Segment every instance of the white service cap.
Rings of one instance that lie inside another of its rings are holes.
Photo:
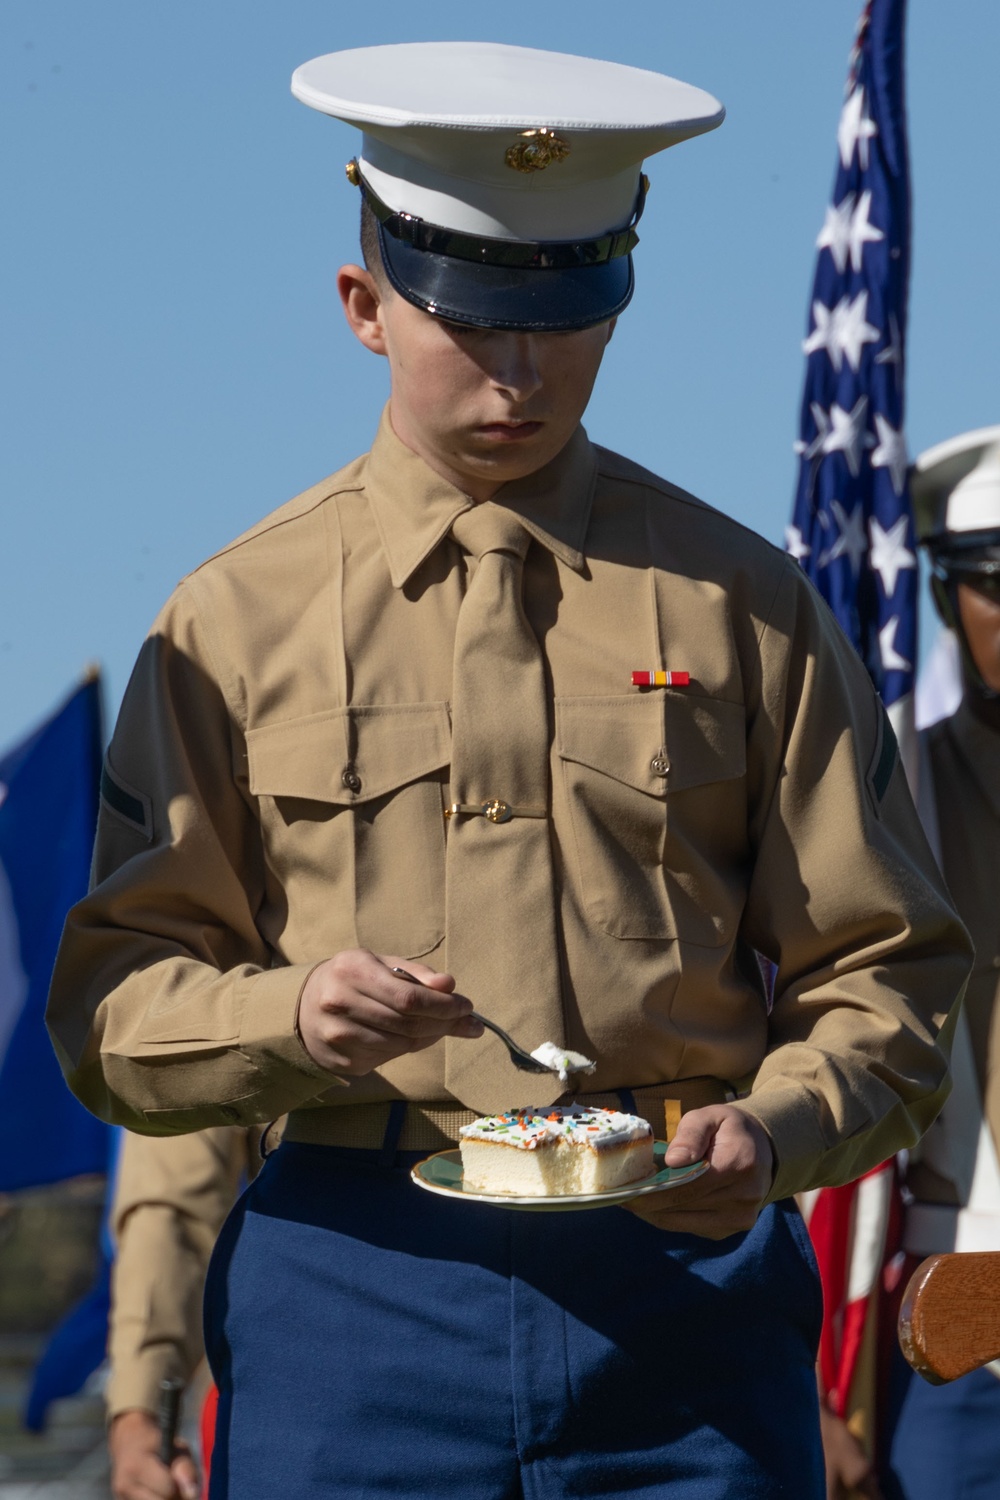
[[[973,545],[990,533],[1000,534],[1000,425],[967,432],[928,449],[916,459],[910,476],[918,536],[922,540],[939,546],[950,543]]]
[[[659,73],[593,59],[500,44],[451,42],[389,45],[328,54],[304,64],[293,74],[292,91],[300,101],[362,129],[361,151],[348,173],[362,188],[378,219],[385,267],[397,290],[415,304],[459,321],[504,327],[569,328],[600,322],[620,311],[631,297],[634,226],[646,193],[640,167],[647,156],[720,125],[725,111],[712,95]]]

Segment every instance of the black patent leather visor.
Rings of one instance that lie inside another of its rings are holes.
[[[409,302],[435,315],[467,325],[524,331],[566,331],[593,326],[618,315],[629,303],[635,286],[631,251],[639,241],[634,226],[643,211],[647,183],[644,178],[629,225],[588,241],[516,242],[473,236],[390,211],[359,174],[359,184],[376,218],[383,263],[391,286]]]
[[[599,265],[559,269],[525,269],[475,263],[413,248],[393,239],[379,227],[379,238],[385,272],[393,288],[408,302],[449,321],[475,326],[520,331],[568,331],[590,327],[615,317],[626,308],[635,289],[631,255]]]

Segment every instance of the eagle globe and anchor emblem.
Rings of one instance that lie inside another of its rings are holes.
[[[560,162],[568,156],[570,149],[569,144],[553,130],[544,127],[522,131],[516,144],[509,146],[505,153],[505,163],[510,168],[525,174],[545,170],[550,164]]]

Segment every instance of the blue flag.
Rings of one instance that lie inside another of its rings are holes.
[[[107,1187],[104,1220],[102,1226],[98,1267],[90,1290],[70,1310],[53,1331],[34,1371],[24,1410],[24,1426],[33,1431],[44,1431],[51,1402],[75,1395],[104,1361],[107,1347],[111,1300],[111,1275],[114,1256],[111,1215],[123,1131],[116,1127],[108,1133]]]
[[[97,817],[102,751],[100,685],[95,677],[85,682],[49,720],[0,758],[0,1109],[15,1125],[16,1147],[0,1156],[0,1192],[40,1186],[83,1174],[106,1173],[117,1136],[78,1103],[66,1086],[45,1027],[44,1014],[49,983],[66,913],[86,893]],[[39,1431],[53,1399],[75,1394],[105,1357],[109,1305],[110,1247],[104,1231],[95,1285],[56,1328],[35,1372],[25,1414],[25,1425]]]
[[[107,1345],[110,1299],[111,1256],[103,1250],[94,1286],[55,1329],[34,1372],[24,1411],[24,1426],[31,1431],[39,1432],[44,1430],[52,1401],[76,1395],[104,1359]]]
[[[65,915],[86,892],[97,816],[102,747],[99,681],[86,681],[51,718],[0,758],[0,1113],[13,1125],[16,1146],[0,1154],[0,1192],[48,1184],[81,1174],[106,1172],[109,1144],[108,1128],[90,1115],[69,1092],[47,1034],[44,1017],[47,993]]]
[[[904,434],[904,365],[910,258],[910,202],[904,90],[905,0],[868,0],[859,22],[837,134],[838,162],[832,197],[817,243],[818,257],[804,349],[807,360],[797,451],[800,457],[796,500],[785,543],[828,603],[861,656],[900,734],[912,702],[917,640],[918,571]]]

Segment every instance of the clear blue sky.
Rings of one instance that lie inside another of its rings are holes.
[[[597,55],[672,73],[718,94],[729,110],[722,130],[658,157],[637,260],[638,294],[616,335],[586,422],[591,433],[779,540],[790,511],[805,318],[818,234],[833,177],[836,123],[859,0],[574,0],[573,5],[495,7],[435,0],[343,5],[308,0],[4,0],[0,12],[0,133],[2,161],[0,444],[0,747],[15,738],[67,691],[90,658],[104,663],[109,710],[115,711],[143,634],[179,576],[262,515],[368,447],[385,392],[385,368],[351,341],[334,300],[334,271],[355,256],[356,196],[342,177],[355,135],[293,101],[287,85],[294,66],[319,52],[386,41],[480,37]],[[910,0],[909,94],[915,206],[908,424],[912,452],[963,429],[1000,420],[997,253],[1000,237],[1000,118],[995,103],[1000,14],[998,0]]]

